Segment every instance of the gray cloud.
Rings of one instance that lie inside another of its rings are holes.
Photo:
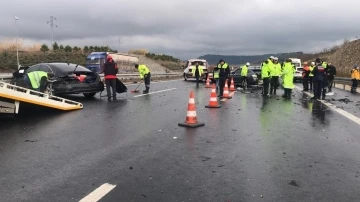
[[[197,57],[206,53],[223,54],[260,54],[272,52],[302,51],[311,52],[319,50],[337,43],[345,38],[356,37],[360,30],[356,9],[360,6],[360,1],[344,0],[327,1],[323,0],[226,0],[170,0],[114,0],[110,1],[96,0],[87,1],[83,0],[64,1],[60,0],[40,0],[34,1],[20,0],[4,1],[0,15],[0,37],[15,37],[14,15],[19,16],[18,27],[20,37],[32,42],[49,43],[50,26],[46,23],[51,15],[57,17],[56,23],[58,27],[54,29],[54,39],[60,43],[80,46],[89,45],[99,45],[108,44],[112,47],[125,51],[134,48],[144,48],[154,52],[171,54],[183,59]],[[123,37],[120,48],[116,41],[119,36]]]

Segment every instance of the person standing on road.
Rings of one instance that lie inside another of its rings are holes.
[[[230,75],[230,68],[228,64],[222,59],[220,59],[218,66],[214,68],[214,71],[219,71],[219,84],[220,92],[219,97],[221,97],[223,96],[223,92],[226,80]]]
[[[111,93],[110,86],[112,89],[112,94],[113,100],[116,100],[116,78],[117,80],[116,74],[118,73],[118,69],[117,65],[110,55],[108,55],[106,61],[103,66],[101,73],[104,73],[105,83],[107,92],[108,100],[109,101],[111,101]]]
[[[197,88],[199,86],[199,82],[200,78],[201,77],[203,73],[203,70],[200,66],[199,68],[199,64],[200,63],[196,62],[194,72],[193,70],[193,75],[196,79],[196,84]]]
[[[325,67],[322,66],[323,63],[322,62],[318,57],[315,61],[315,66],[312,72],[314,75],[314,97],[310,99],[320,99],[324,100],[326,96],[327,81],[327,77]]]
[[[332,93],[332,88],[335,76],[336,76],[336,67],[329,62],[327,68],[326,68],[328,83],[328,93],[325,95],[334,95],[333,91]]]
[[[351,71],[351,76],[352,82],[351,93],[355,93],[357,92],[358,82],[359,78],[360,80],[360,75],[359,68],[357,64],[355,64],[353,69]]]
[[[263,82],[263,93],[262,91],[263,96],[269,96],[269,92],[270,76],[270,68],[273,64],[273,61],[272,61],[274,58],[272,55],[265,63],[262,68],[261,71],[261,75]]]
[[[309,76],[309,81],[310,89],[308,90],[313,91],[313,85],[314,79],[313,81],[314,75],[312,72],[314,68],[315,64],[314,62],[311,62],[311,64],[309,68],[310,71]]]
[[[293,66],[291,62],[292,62],[292,60],[288,58],[285,62],[283,66],[282,75],[283,84],[284,92],[283,98],[291,99],[292,90],[295,86],[294,85],[294,73]]]
[[[279,77],[281,74],[281,65],[282,64],[278,63],[278,58],[276,57],[275,56],[273,65],[270,69],[270,75],[271,79],[270,84],[270,94],[272,94],[276,95],[276,91],[279,86]]]
[[[247,82],[247,86],[248,86],[248,82],[247,78],[248,72],[248,68],[250,65],[250,64],[248,61],[243,67],[242,65],[241,72],[241,83],[245,80]],[[245,86],[243,86],[244,91],[245,90]]]
[[[147,66],[143,64],[139,65],[140,64],[135,64],[135,68],[138,69],[138,70],[140,74],[140,78],[143,79],[144,79],[145,86],[146,88],[143,92],[143,94],[145,94],[149,93],[151,77],[151,75],[150,71]]]
[[[307,62],[304,62],[303,73],[302,71],[303,83],[303,91],[308,91],[309,89],[309,79],[310,71],[310,67],[309,67]]]
[[[219,69],[217,70],[216,71],[214,67],[213,74],[213,79],[215,80],[216,88],[217,95],[219,95],[219,71],[220,73]],[[219,65],[218,63],[217,65]]]

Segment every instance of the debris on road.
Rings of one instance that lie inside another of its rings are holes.
[[[294,186],[299,187],[299,186],[295,180],[291,180],[289,184],[290,185]]]

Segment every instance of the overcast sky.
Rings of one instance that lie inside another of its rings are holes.
[[[14,0],[2,2],[0,10],[0,38],[15,37],[14,15],[18,17],[17,25],[20,37],[24,38],[27,42],[50,43],[50,27],[47,23],[51,16],[55,16],[58,27],[54,29],[54,40],[60,43],[79,46],[108,44],[112,48],[122,51],[139,48],[145,48],[152,52],[169,54],[184,59],[192,58],[207,54],[219,54],[242,55],[299,51],[310,52],[317,51],[342,41],[346,38],[352,38],[358,35],[360,30],[359,12],[360,1],[356,0],[236,0],[110,0],[75,0],[71,1],[59,0]],[[120,36],[123,42],[119,45],[117,41]]]

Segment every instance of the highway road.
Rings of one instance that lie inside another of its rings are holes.
[[[0,193],[2,202],[19,201],[55,202],[72,201],[98,201],[104,202],[117,201],[213,201],[217,202],[240,201],[360,201],[360,140],[357,102],[360,100],[358,96],[336,89],[334,105],[341,108],[332,108],[317,102],[309,102],[307,95],[295,88],[291,101],[281,98],[282,89],[276,97],[262,98],[258,89],[247,93],[236,92],[232,99],[221,102],[222,107],[218,109],[208,109],[203,107],[209,103],[210,90],[201,85],[197,89],[194,82],[177,81],[153,83],[151,89],[152,94],[146,95],[129,93],[119,95],[120,100],[109,102],[104,98],[86,99],[80,96],[71,98],[84,103],[84,109],[71,112],[64,112],[34,107],[20,108],[21,115],[14,120],[0,119]],[[179,127],[178,123],[185,121],[190,90],[194,90],[196,103],[198,120],[205,123],[204,127],[193,129]],[[338,100],[346,96],[353,101],[346,104]],[[131,85],[128,90],[134,89],[137,85]]]

